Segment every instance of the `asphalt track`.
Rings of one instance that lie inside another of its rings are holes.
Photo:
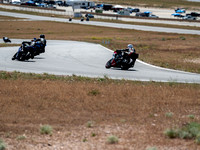
[[[34,73],[46,73],[58,75],[73,75],[91,77],[108,77],[114,79],[123,79],[130,80],[147,81],[170,82],[193,83],[200,83],[200,74],[186,72],[167,69],[162,68],[150,65],[138,60],[135,65],[135,67],[128,70],[127,71],[113,68],[107,70],[105,67],[106,62],[112,57],[112,51],[98,44],[94,44],[85,42],[67,41],[48,40],[47,42],[46,52],[37,56],[33,59],[24,62],[11,60],[12,57],[18,49],[18,47],[4,47],[0,48],[0,70],[9,71],[31,72]],[[12,43],[20,43],[24,40],[20,39],[12,39]],[[4,42],[1,39],[0,42]]]
[[[108,60],[112,57],[112,52],[99,44],[95,44],[83,42],[69,41],[64,41],[48,40],[48,42],[45,53],[35,57],[33,60],[25,61],[27,62],[13,61],[11,59],[12,57],[18,49],[18,47],[6,47],[0,48],[0,70],[11,71],[16,71],[38,73],[46,73],[60,75],[77,75],[91,77],[108,77],[114,79],[124,79],[131,80],[148,81],[171,82],[194,83],[200,83],[200,74],[186,72],[167,69],[162,68],[150,65],[143,62],[139,60],[136,62],[135,67],[126,71],[118,69],[105,69],[105,65]],[[200,31],[196,30],[176,29],[172,28],[152,27],[123,24],[110,23],[90,21],[89,22],[77,20],[73,20],[73,21],[69,23],[76,23],[90,25],[102,26],[118,28],[122,28],[140,30],[151,31],[164,32],[186,34],[195,34],[200,35]],[[2,15],[28,19],[32,21],[36,20],[64,22],[70,22],[66,19],[47,17],[31,15],[15,13],[5,12],[0,11],[0,15]],[[19,40],[12,39],[12,43],[20,43],[24,40],[17,39]],[[1,39],[0,42],[4,42]]]

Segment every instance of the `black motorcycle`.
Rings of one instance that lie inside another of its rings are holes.
[[[7,37],[3,37],[3,41],[6,43],[11,43],[11,40]]]
[[[23,61],[31,59],[29,58],[33,59],[35,55],[36,56],[40,54],[40,53],[44,53],[45,51],[45,45],[43,44],[32,44],[34,45],[30,44],[33,42],[23,41],[21,45],[18,50],[12,58],[12,60],[18,59],[16,60]]]
[[[17,52],[16,52],[12,58],[12,60],[18,59],[16,60],[22,61],[29,60],[31,57],[33,60],[34,56],[33,53],[27,48],[23,47],[25,46],[20,46]]]
[[[134,67],[134,65],[136,60],[139,56],[139,54],[133,52],[129,54],[125,53],[124,52],[123,57],[120,53],[119,55],[119,52],[115,51],[113,55],[113,58],[108,61],[105,66],[108,69],[112,67],[121,68],[123,70],[128,70],[129,68]]]

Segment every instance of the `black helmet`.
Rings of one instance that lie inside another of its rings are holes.
[[[41,34],[40,37],[41,38],[45,38],[45,35]]]

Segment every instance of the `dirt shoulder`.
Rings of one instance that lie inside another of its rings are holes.
[[[160,83],[152,83],[125,81],[121,81],[104,79],[82,79],[78,77],[71,77],[67,80],[63,79],[47,79],[35,76],[26,78],[21,78],[16,76],[18,80],[9,79],[9,73],[6,75],[8,79],[1,79],[0,82],[0,105],[1,109],[0,116],[0,137],[7,145],[8,149],[69,149],[141,149],[141,150],[153,147],[160,149],[199,149],[200,147],[192,140],[175,139],[173,140],[166,137],[163,133],[166,129],[173,127],[179,127],[189,122],[200,122],[199,109],[200,89],[199,85],[190,84]],[[52,135],[42,135],[39,130],[42,125],[50,125],[53,129]],[[119,140],[117,144],[107,144],[107,138],[112,135],[117,136]],[[195,118],[190,119],[189,115],[193,115]],[[169,112],[173,115],[168,116]],[[89,121],[91,122],[89,127]]]

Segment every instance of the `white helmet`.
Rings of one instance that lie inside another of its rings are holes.
[[[132,44],[128,44],[127,48],[128,46],[128,49],[133,49],[133,45]]]

